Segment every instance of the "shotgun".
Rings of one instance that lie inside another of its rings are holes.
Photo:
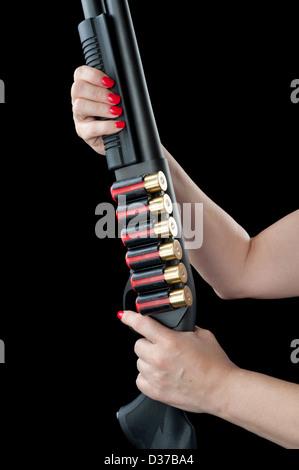
[[[194,283],[183,234],[168,162],[164,156],[147,88],[131,16],[127,0],[81,0],[85,18],[79,25],[78,29],[86,64],[101,70],[114,80],[115,84],[111,91],[122,97],[123,119],[127,126],[117,134],[103,137],[108,169],[114,172],[115,180],[111,188],[112,197],[117,204],[117,218],[122,225],[121,238],[127,249],[126,261],[131,273],[124,292],[124,309],[127,309],[128,293],[133,289],[136,294],[136,310],[143,315],[150,315],[165,326],[180,331],[194,331],[196,315],[196,297]],[[127,439],[136,449],[196,449],[196,438],[194,429],[184,411],[153,400],[141,393],[133,402],[120,408],[117,417]]]

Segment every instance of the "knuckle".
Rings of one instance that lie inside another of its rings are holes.
[[[101,77],[104,75],[102,71],[86,65],[82,65],[77,68],[74,73],[74,81],[81,80],[90,83],[90,82],[96,84],[96,83],[100,83]]]
[[[81,79],[88,73],[89,67],[85,65],[80,65],[82,66],[77,67],[74,72],[74,81]]]
[[[108,117],[110,115],[109,108],[110,108],[109,105],[106,104],[101,102],[98,102],[97,105],[97,115],[100,117]]]
[[[139,353],[138,355],[139,348],[140,342],[139,344],[140,340],[137,340],[134,346],[134,352],[138,357]]]
[[[81,77],[85,66],[83,65],[84,66],[80,66],[75,69],[74,74],[74,81],[78,80],[79,78],[80,77]]]
[[[213,333],[209,330],[206,330],[206,329],[202,331],[203,334],[208,341],[215,341],[216,339]]]
[[[140,390],[140,375],[139,373],[136,379],[136,385],[139,390]]]
[[[75,127],[77,135],[81,138],[83,139],[82,125],[81,127],[80,123],[75,123]]]
[[[156,371],[159,370],[164,370],[167,366],[166,367],[166,362],[164,358],[161,353],[157,352],[156,352],[152,354],[152,358],[151,358],[153,366],[155,367]]]
[[[106,90],[101,87],[96,87],[96,89],[94,93],[95,96],[94,97],[95,101],[98,102],[107,101],[106,96],[107,98],[108,93],[107,90]]]
[[[165,335],[163,343],[167,351],[168,350],[177,350],[179,347],[179,341],[176,335],[171,332],[167,332]]]
[[[137,370],[141,373],[142,363],[142,361],[140,359],[139,357],[136,363]]]
[[[82,114],[84,107],[84,100],[80,98],[76,98],[73,103],[73,110],[74,114]]]
[[[80,80],[78,80],[73,83],[71,91],[71,94],[73,98],[80,97],[80,96],[82,93],[84,85],[84,82]]]
[[[141,373],[139,373],[136,379],[136,385],[139,390],[146,395],[151,398],[158,401],[162,401],[160,399],[162,395],[161,391],[155,387],[146,380]]]
[[[134,330],[139,331],[140,328],[142,328],[142,326],[144,319],[142,316],[136,316],[135,318],[134,316],[134,321],[132,322],[132,326]]]
[[[73,82],[71,89],[71,97],[74,99],[76,95],[75,92],[75,86],[76,82]]]
[[[136,379],[136,385],[139,390],[142,391],[144,390],[144,381],[143,376],[139,373]]]
[[[151,398],[156,401],[161,402],[163,402],[163,392],[162,390],[155,387],[154,386],[151,390]]]
[[[106,120],[108,121],[101,121],[101,135],[109,135],[113,133],[115,133],[116,129],[114,122],[115,121],[110,121]]]

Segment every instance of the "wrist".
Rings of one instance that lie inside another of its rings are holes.
[[[210,395],[210,400],[206,412],[210,414],[226,420],[228,420],[231,413],[232,408],[235,385],[238,381],[238,375],[243,373],[242,369],[233,364],[230,368],[220,374],[215,387],[213,391]]]

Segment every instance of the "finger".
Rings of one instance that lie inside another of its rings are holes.
[[[150,386],[148,382],[145,378],[141,373],[139,373],[136,380],[136,384],[139,390],[147,396],[151,395],[149,394]]]
[[[153,369],[151,365],[150,365],[145,361],[143,361],[140,357],[137,361],[137,369],[143,376],[146,380],[150,381],[150,379],[153,373]]]
[[[93,85],[98,86],[104,86],[110,88],[114,85],[114,81],[104,73],[103,72],[99,70],[89,66],[84,65],[77,68],[74,73],[74,81],[80,80],[85,81]],[[111,85],[109,86],[106,85]]]
[[[134,350],[135,354],[141,359],[147,362],[150,362],[150,359],[152,355],[152,351],[153,345],[150,341],[145,338],[142,338],[135,342]]]
[[[107,121],[102,121],[94,120],[90,122],[88,121],[78,121],[76,124],[76,129],[77,133],[84,141],[88,142],[94,139],[98,139],[100,137],[104,135],[111,135],[116,133],[120,131],[125,127],[125,123],[122,121],[113,121],[115,120]]]
[[[72,104],[74,104],[75,100],[79,98],[85,99],[91,101],[108,103],[116,105],[120,103],[121,97],[116,94],[111,92],[105,88],[97,86],[92,85],[84,81],[79,80],[73,83],[71,90]]]
[[[158,342],[167,335],[170,330],[152,318],[148,316],[142,316],[141,314],[131,311],[125,311],[121,317],[121,321],[132,328],[154,344]]]
[[[160,401],[162,402],[164,397],[162,391],[153,386],[143,375],[143,374],[139,373],[136,380],[136,384],[138,388],[142,393],[148,397],[154,399],[152,400]]]
[[[99,103],[81,98],[77,98],[73,104],[73,111],[75,120],[81,120],[87,117],[93,117],[114,118],[120,116],[122,113],[122,108],[118,106],[110,105],[103,103]]]

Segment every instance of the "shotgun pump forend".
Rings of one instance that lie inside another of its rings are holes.
[[[127,126],[117,134],[103,137],[108,168],[115,172],[115,180],[111,188],[111,194],[117,205],[116,215],[122,227],[121,238],[127,249],[126,261],[131,273],[124,294],[124,309],[130,308],[127,293],[132,290],[138,295],[134,306],[141,315],[150,315],[165,326],[180,331],[193,331],[196,317],[196,297],[194,283],[183,234],[169,167],[163,153],[146,84],[130,12],[127,0],[81,0],[85,18],[78,28],[86,64],[102,71],[115,81],[111,91],[121,96],[122,118]],[[196,449],[196,439],[193,427],[183,411],[158,402],[141,394],[131,403],[121,408],[117,415],[123,432],[134,447],[148,449]]]

